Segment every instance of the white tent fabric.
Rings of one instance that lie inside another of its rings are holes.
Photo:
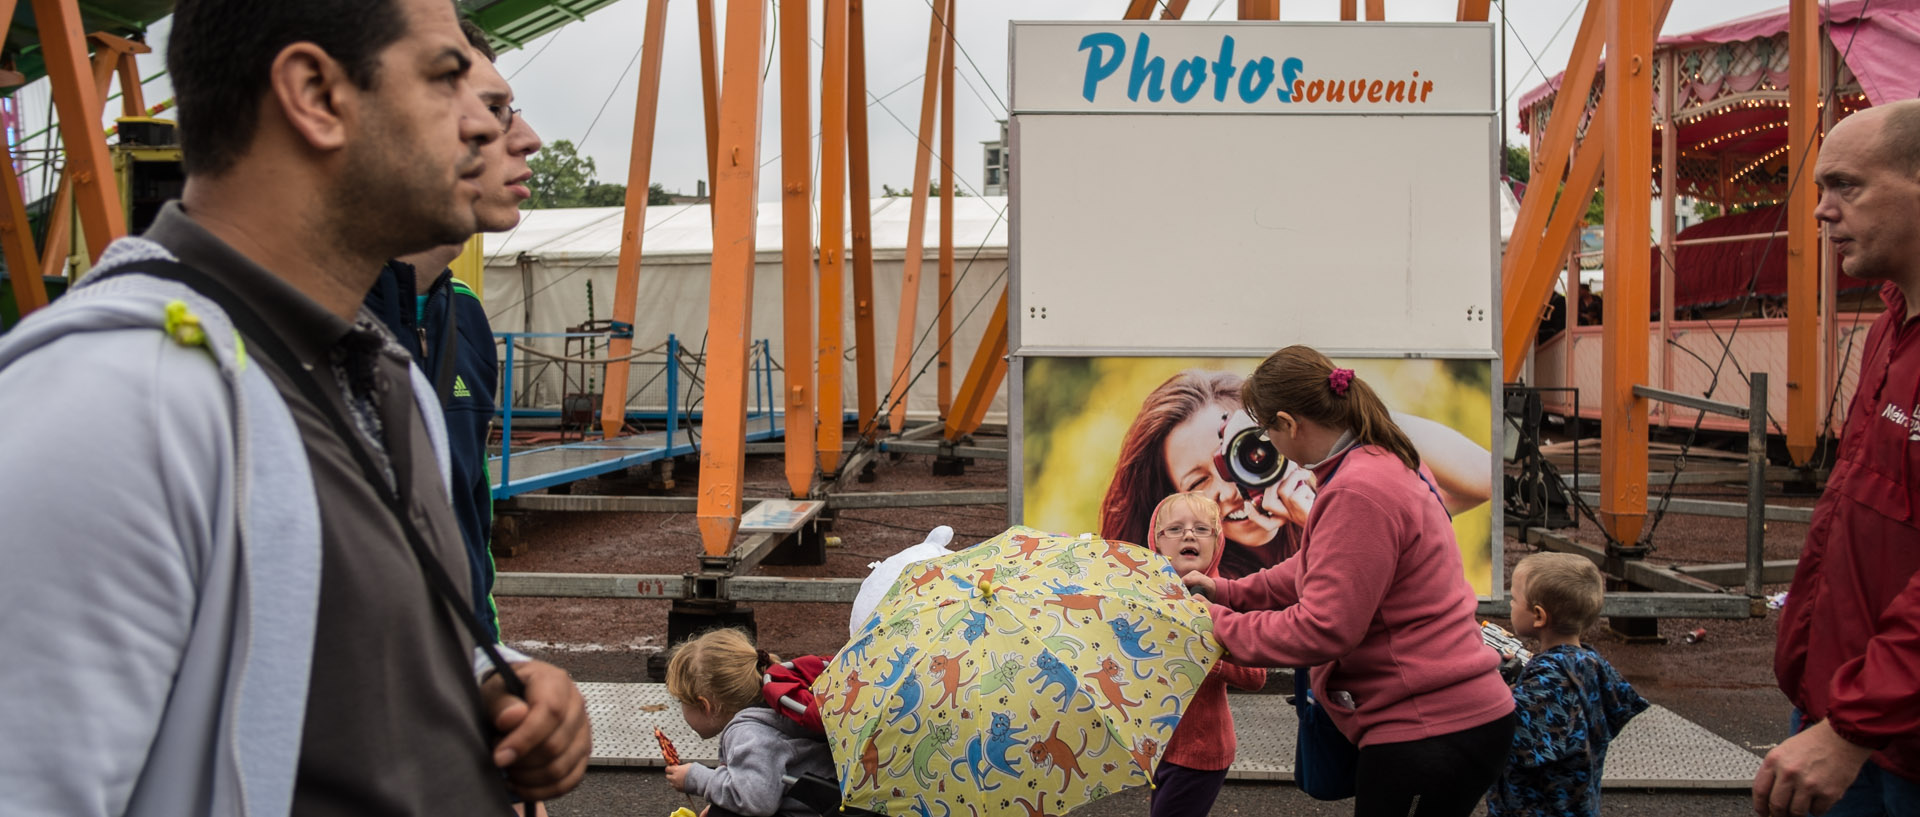
[[[591,318],[610,318],[620,246],[621,207],[528,211],[515,231],[486,237],[484,298],[495,332],[562,332]],[[635,349],[652,348],[673,334],[690,353],[701,351],[707,325],[712,236],[708,205],[672,205],[647,208],[634,330]],[[1008,219],[1006,197],[961,197],[955,202],[953,319],[951,380],[957,392],[1006,280]],[[893,365],[910,209],[908,198],[883,198],[873,201],[874,303],[879,389],[883,401],[893,378]],[[943,341],[937,334],[939,200],[929,201],[907,407],[911,416],[932,418],[937,412],[937,367],[930,365]],[[777,202],[761,202],[758,209],[751,338],[769,340],[774,362],[785,365],[780,258],[782,213]],[[599,367],[575,367],[571,373],[538,357],[515,352],[515,406],[556,409],[566,393],[597,392],[604,379]],[[654,353],[633,362],[628,405],[636,409],[660,409],[666,405],[662,356]],[[846,265],[843,341],[845,351],[843,402],[848,411],[856,407],[854,304],[850,257]],[[531,338],[522,344],[552,354],[568,354],[564,341],[554,338]],[[699,396],[699,386],[681,377],[680,406]],[[992,421],[1005,421],[1004,387],[988,412]],[[774,371],[771,396],[784,393],[783,371]]]

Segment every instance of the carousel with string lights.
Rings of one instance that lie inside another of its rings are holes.
[[[1785,8],[1659,39],[1653,62],[1653,104],[1646,133],[1653,144],[1657,244],[1652,251],[1650,375],[1661,388],[1694,394],[1744,388],[1739,372],[1787,372],[1787,232],[1784,203],[1795,180],[1789,153],[1789,15]],[[1920,0],[1858,0],[1832,3],[1822,14],[1820,131],[1866,106],[1914,96],[1919,89],[1910,68],[1920,60],[1920,46],[1902,33],[1920,29]],[[1834,438],[1856,380],[1861,344],[1874,315],[1882,309],[1876,285],[1841,274],[1823,240],[1820,249],[1820,435]],[[1602,338],[1595,304],[1606,292],[1588,292],[1570,308],[1559,294],[1538,336],[1530,381],[1542,387],[1577,387],[1586,396],[1599,394]],[[1556,76],[1519,99],[1519,126],[1539,152],[1549,119],[1566,106],[1559,97],[1564,76]],[[1566,276],[1561,292],[1581,292],[1582,269],[1590,282],[1601,255],[1591,229],[1584,243],[1577,238],[1564,249]],[[1693,427],[1695,413],[1662,405],[1653,410],[1653,423]],[[1582,136],[1599,107],[1605,71],[1597,72],[1581,113]],[[1702,428],[1741,432],[1745,421],[1708,415]],[[1548,393],[1549,410],[1570,417],[1577,412],[1571,394],[1558,402]],[[1769,397],[1784,401],[1787,377],[1774,377]],[[1598,400],[1587,399],[1577,413],[1591,420],[1599,417]]]

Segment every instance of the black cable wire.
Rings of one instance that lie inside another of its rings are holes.
[[[560,29],[555,30],[551,36],[547,37],[541,48],[532,55],[506,79],[509,83],[541,56],[557,39],[559,33],[564,30],[564,26]]]
[[[1516,30],[1509,25],[1504,28],[1520,45],[1531,61],[1534,72],[1540,76],[1544,82],[1551,82],[1551,77],[1545,74],[1537,59]],[[1541,50],[1544,52],[1551,48],[1554,43],[1570,22],[1572,17],[1583,8],[1583,4],[1576,2],[1563,21]],[[1525,84],[1527,75],[1524,71],[1514,88],[1508,90],[1504,99],[1510,102]],[[1502,0],[1500,6],[1503,23],[1508,21],[1505,6],[1508,0]]]
[[[984,75],[965,48],[958,35],[957,30],[952,30],[947,20],[941,16],[940,21],[943,28],[950,30],[957,50],[966,60],[975,73],[988,88],[1002,112],[999,116],[1007,116],[1010,111],[990,81]],[[936,17],[940,17],[939,12],[934,6],[932,0],[923,0]],[[1161,7],[1165,9],[1164,0],[1159,0]],[[982,105],[986,106],[985,98],[980,98]],[[990,106],[988,110],[990,115],[995,115]],[[974,90],[975,96],[979,96],[978,91]],[[967,85],[972,89],[970,80]]]

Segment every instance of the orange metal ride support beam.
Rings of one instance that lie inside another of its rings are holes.
[[[1358,0],[1341,0],[1341,15],[1340,19],[1343,21],[1354,21],[1358,19]]]
[[[19,315],[24,316],[49,303],[41,273],[42,267],[34,246],[21,186],[14,169],[11,152],[0,152],[0,205],[6,209],[0,216],[0,248],[8,262],[12,287]]]
[[[875,326],[868,138],[863,11],[864,0],[850,0],[848,7],[847,112],[851,230],[852,238],[852,284],[855,306],[855,362],[857,389],[858,429],[862,438],[872,438],[878,431],[877,343]]]
[[[1527,266],[1546,248],[1558,248],[1563,244],[1542,236],[1555,202],[1555,180],[1561,179],[1574,146],[1583,107],[1592,89],[1593,77],[1605,39],[1602,2],[1588,3],[1556,98],[1558,115],[1550,117],[1540,148],[1533,156],[1532,177],[1542,180],[1542,185],[1531,186],[1520,206],[1502,263],[1503,377],[1508,383],[1517,380],[1538,327],[1540,312],[1552,288],[1550,279],[1543,290]],[[1575,187],[1575,180],[1569,180],[1568,187]]]
[[[146,117],[147,113],[137,63],[130,54],[123,54],[119,61],[118,74],[122,89],[122,116],[130,118]]]
[[[95,84],[86,81],[91,72],[77,3],[67,0],[33,0],[32,4],[39,27],[48,76],[59,115],[62,138],[68,156],[67,175],[74,185],[74,193],[91,258],[98,259],[111,241],[127,233],[101,120],[102,97]]]
[[[1149,18],[1156,4],[1156,0],[1129,0],[1128,6],[1123,15],[1123,20],[1145,20]]]
[[[1177,20],[1181,19],[1189,3],[1189,0],[1166,0],[1162,5],[1161,20]]]
[[[70,253],[74,194],[73,186],[75,166],[70,165],[62,170],[44,236],[41,254],[42,277],[65,275]],[[90,66],[94,98],[103,109],[117,67],[131,62],[133,53],[150,53],[146,45],[110,35],[96,33],[89,36],[101,45],[91,59]],[[121,211],[116,197],[113,210],[117,213]]]
[[[949,417],[953,399],[952,369],[953,349],[950,340],[953,336],[954,278],[954,254],[953,241],[955,190],[953,161],[954,149],[955,16],[958,0],[948,0],[943,50],[940,110],[941,204],[939,223],[937,354],[936,372],[938,417],[943,423]]]
[[[1556,277],[1556,271],[1566,257],[1565,248],[1572,242],[1601,176],[1607,143],[1602,134],[1609,115],[1604,105],[1593,113],[1586,139],[1579,144],[1559,202],[1553,207],[1540,250],[1530,257],[1521,259],[1518,282],[1513,289],[1502,291],[1507,304],[1520,303],[1518,315],[1538,316],[1549,299]],[[1577,316],[1577,308],[1569,306],[1569,317]]]
[[[1605,302],[1601,396],[1602,430],[1601,521],[1620,543],[1637,545],[1645,517],[1647,466],[1647,401],[1633,394],[1634,385],[1647,382],[1649,351],[1649,259],[1651,146],[1645,126],[1651,106],[1655,23],[1650,0],[1606,0],[1607,50],[1605,105],[1607,111],[1605,175],[1606,183]]]
[[[7,260],[18,313],[23,316],[45,305],[48,300],[40,273],[41,265],[34,245],[26,212],[23,192],[13,166],[13,159],[10,150],[0,151],[0,206],[6,209],[0,216],[0,250]],[[0,0],[0,40],[4,38],[13,16],[17,0]]]
[[[1815,0],[1792,0],[1790,5],[1789,50],[1789,90],[1787,166],[1790,170],[1791,190],[1787,203],[1787,273],[1788,357],[1786,427],[1786,447],[1794,465],[1808,464],[1814,452],[1816,427],[1819,423],[1820,367],[1819,305],[1821,240],[1814,212],[1818,193],[1812,177],[1819,150],[1820,118],[1820,65],[1823,38],[1819,29],[1819,3]]]
[[[932,146],[930,138],[934,131],[942,45],[943,18],[952,0],[933,3],[930,21],[922,100],[909,219],[893,360],[893,379],[889,387],[889,427],[894,434],[904,429],[920,288],[920,276],[924,253],[925,225]]]
[[[714,11],[713,0],[696,0],[698,23],[699,54],[702,78],[702,95],[706,134],[709,189],[709,204],[712,200],[712,186],[717,184],[719,99],[718,58],[716,53]]]
[[[819,290],[817,411],[820,418],[816,445],[818,466],[823,473],[838,473],[843,437],[844,306],[845,294],[844,270],[847,89],[846,83],[847,19],[848,0],[825,0],[821,98],[821,132]]]
[[[945,422],[944,439],[955,443],[978,428],[994,395],[998,390],[1007,370],[1008,332],[1007,322],[1008,296],[1004,287],[995,310],[971,362],[969,370],[961,386],[956,404]]]
[[[1238,20],[1278,20],[1280,15],[1280,0],[1239,0],[1238,7]]]
[[[779,6],[781,81],[781,152],[783,229],[782,250],[783,357],[785,397],[784,462],[790,497],[801,498],[810,495],[815,469],[814,360],[815,356],[811,168],[811,115],[809,53],[809,0],[788,0]]]
[[[743,474],[749,344],[752,312],[761,74],[758,48],[764,37],[763,5],[751,2],[728,5],[719,127],[721,158],[715,182],[714,234],[709,313],[709,339],[700,460],[697,519],[705,553],[718,556],[729,552],[739,523]]]
[[[1456,20],[1462,22],[1488,22],[1490,11],[1490,0],[1459,0],[1457,8]],[[1380,0],[1369,0],[1374,3]]]
[[[1503,338],[1504,380],[1517,381],[1556,276],[1560,256],[1540,257],[1543,248],[1564,246],[1570,239],[1578,218],[1562,218],[1563,211],[1572,217],[1585,211],[1589,195],[1560,196],[1556,205],[1549,187],[1530,187],[1528,191],[1548,191],[1546,195],[1524,199],[1503,262],[1502,292],[1505,323]],[[1559,95],[1565,99],[1583,98],[1590,93],[1600,42],[1590,42],[1590,37],[1604,35],[1598,3],[1589,5]],[[1572,145],[1579,125],[1577,116],[1550,118],[1541,148],[1534,156],[1534,178],[1557,179],[1567,170],[1568,153],[1580,154]],[[1602,141],[1586,140],[1579,148],[1594,151],[1591,177],[1576,167],[1567,177],[1567,189],[1587,189],[1596,183],[1604,147]],[[1603,98],[1595,109],[1587,133],[1599,133],[1605,107]],[[1663,0],[1653,21],[1656,32],[1663,25],[1672,0]],[[1583,71],[1576,68],[1590,45],[1592,58]],[[1545,230],[1532,226],[1546,222]],[[1575,89],[1583,75],[1586,83]]]
[[[1386,19],[1384,6],[1386,0],[1367,0],[1366,5],[1366,19],[1369,21],[1383,21]]]
[[[640,271],[661,76],[667,0],[651,0],[648,5],[643,41],[642,63],[638,86],[616,282],[611,320],[630,329],[625,336],[610,338],[600,423],[604,438],[618,437],[624,428],[631,363],[622,359],[631,354],[634,345],[631,331],[637,310],[638,282]]]

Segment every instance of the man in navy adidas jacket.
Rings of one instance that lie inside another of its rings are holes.
[[[413,353],[416,363],[438,394],[445,415],[452,469],[453,505],[468,552],[475,610],[497,642],[500,633],[491,593],[494,575],[490,546],[492,513],[487,447],[499,369],[493,334],[482,302],[468,284],[453,277],[447,266],[464,248],[454,244],[389,261],[364,302]],[[463,20],[462,26],[475,50],[488,59],[473,66],[471,81],[506,134],[482,147],[487,162],[475,211],[482,232],[511,230],[519,221],[519,204],[531,195],[524,183],[532,176],[526,158],[541,148],[540,138],[512,106],[512,90],[491,64],[495,57],[479,27]]]

